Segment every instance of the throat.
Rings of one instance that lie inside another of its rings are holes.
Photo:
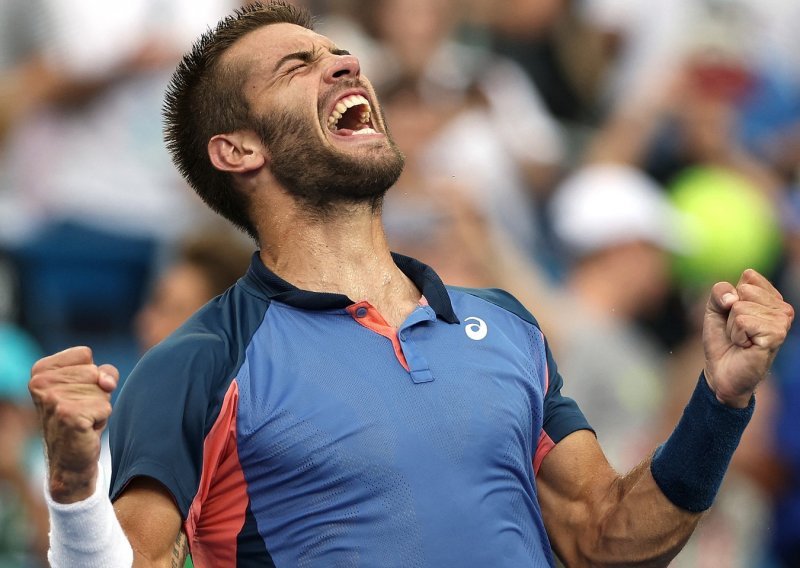
[[[390,251],[379,211],[369,203],[339,203],[326,215],[312,215],[304,203],[287,194],[273,193],[273,200],[256,209],[254,216],[259,219],[259,232],[261,244],[260,256],[263,263],[278,276],[301,289],[311,291],[343,294],[355,301],[366,299],[384,305],[393,297],[408,298],[415,294],[420,297],[415,287],[396,265]]]
[[[387,246],[376,249],[372,247],[352,248],[346,251],[323,246],[312,245],[296,247],[291,255],[282,255],[276,259],[270,258],[262,248],[261,256],[264,263],[280,277],[301,289],[319,293],[332,293],[345,295],[354,302],[367,301],[378,310],[390,325],[399,325],[418,304],[422,294],[407,276],[396,266]]]

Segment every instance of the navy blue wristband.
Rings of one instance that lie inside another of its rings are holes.
[[[693,512],[702,512],[711,506],[718,491],[732,456],[753,413],[755,405],[755,397],[751,397],[749,405],[741,410],[720,403],[706,381],[705,376],[701,373],[699,382],[678,424],[667,441],[657,448],[651,462],[651,472],[658,486],[669,500],[678,507]]]

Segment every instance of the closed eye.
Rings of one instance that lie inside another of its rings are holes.
[[[289,54],[281,58],[277,63],[274,68],[276,72],[288,62],[293,61],[300,62],[291,69],[292,70],[311,62],[315,59],[315,54],[310,51],[302,51]]]

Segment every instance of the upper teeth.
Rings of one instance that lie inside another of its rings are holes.
[[[329,128],[334,129],[346,110],[355,106],[362,105],[365,107],[359,117],[361,124],[367,124],[370,122],[371,110],[368,102],[366,98],[360,95],[352,95],[341,100],[337,103],[327,122]]]

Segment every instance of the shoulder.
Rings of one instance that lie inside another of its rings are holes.
[[[516,316],[520,319],[538,328],[539,324],[535,317],[530,312],[518,299],[508,292],[504,290],[496,288],[468,288],[448,285],[446,289],[451,292],[451,296],[461,294],[481,300],[497,307]]]
[[[205,305],[171,335],[147,352],[138,363],[125,383],[123,391],[133,388],[146,388],[149,392],[165,390],[173,391],[187,389],[190,382],[194,391],[202,384],[207,392],[215,390],[233,377],[244,359],[244,353],[255,331],[263,320],[269,302],[252,298],[235,287]]]

